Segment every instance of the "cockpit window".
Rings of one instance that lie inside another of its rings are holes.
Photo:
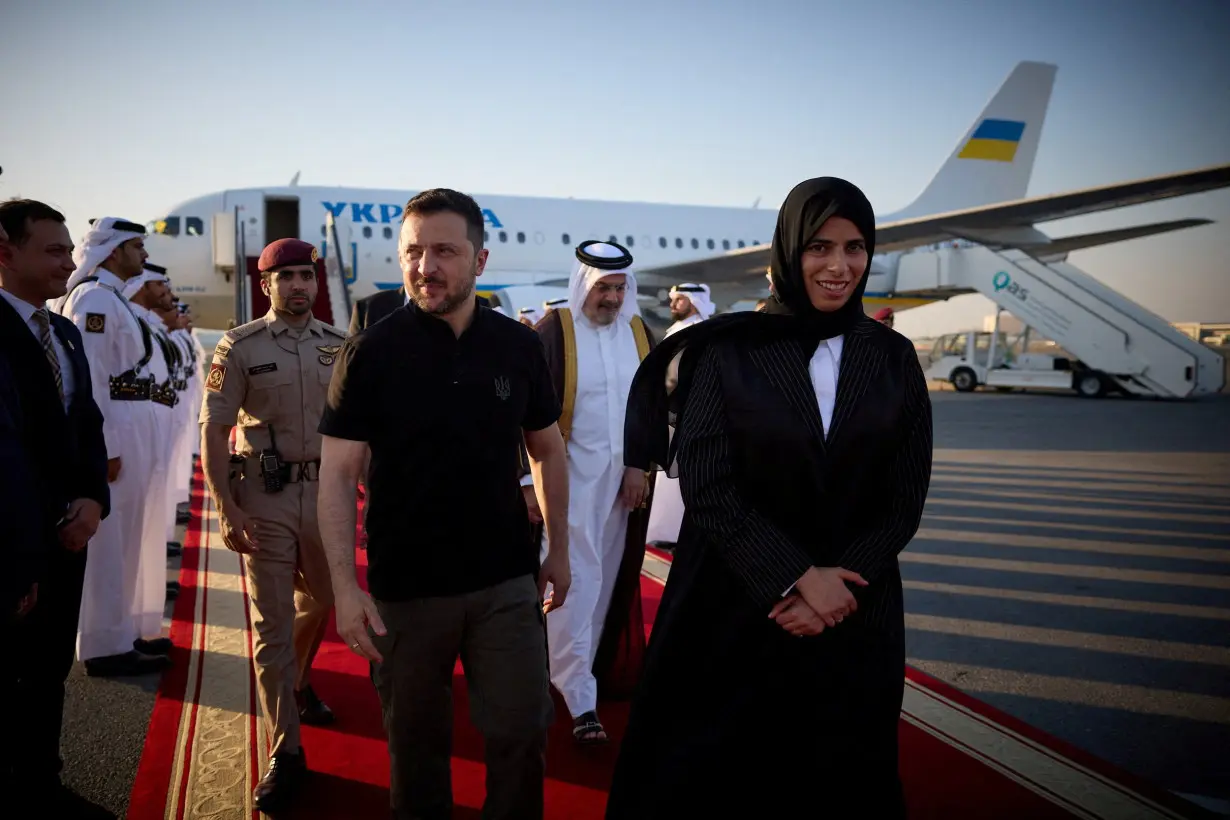
[[[179,235],[180,231],[180,217],[176,216],[169,216],[159,220],[155,220],[148,225],[147,229],[150,233],[174,237]]]
[[[204,236],[204,219],[193,216],[186,217],[174,216],[168,216],[161,219],[150,221],[146,226],[147,231],[152,234],[174,237],[181,236],[181,221],[183,236]]]

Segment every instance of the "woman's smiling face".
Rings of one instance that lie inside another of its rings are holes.
[[[864,237],[854,223],[844,217],[834,216],[827,220],[806,244],[802,252],[801,265],[806,291],[812,305],[818,310],[824,312],[836,311],[846,304],[857,288],[867,269],[869,261]]]

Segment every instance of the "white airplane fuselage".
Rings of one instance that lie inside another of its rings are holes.
[[[236,212],[243,225],[243,255],[255,258],[267,242],[290,235],[315,244],[324,254],[334,254],[325,224],[330,213],[336,220],[352,300],[402,284],[397,248],[402,208],[415,191],[306,187],[229,190],[186,201],[172,208],[167,216],[152,222],[146,245],[152,262],[168,267],[176,293],[192,306],[198,326],[223,327],[233,318],[235,287],[227,259],[215,259],[213,215]],[[489,261],[477,288],[482,295],[505,294],[499,301],[513,311],[565,293],[558,283],[568,277],[575,261],[575,246],[588,239],[614,239],[630,248],[638,269],[665,266],[771,242],[777,214],[772,210],[481,195],[475,197],[484,215]],[[900,309],[934,300],[887,296],[883,280],[898,253],[875,257],[868,287],[868,309],[889,303]],[[730,283],[739,298],[755,298],[768,291],[764,280],[756,284]]]

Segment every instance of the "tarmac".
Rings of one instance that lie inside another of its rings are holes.
[[[1032,725],[1230,817],[1230,563],[1230,395],[1188,402],[934,391],[935,469],[922,529],[901,557],[907,608],[908,662]],[[124,817],[154,699],[158,679],[88,679],[79,664],[69,679],[63,741],[66,784],[103,809],[99,816]]]

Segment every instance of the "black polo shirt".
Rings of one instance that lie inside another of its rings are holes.
[[[372,452],[367,484],[368,584],[374,598],[391,601],[465,593],[538,571],[538,555],[519,482],[521,430],[540,430],[556,422],[561,413],[540,339],[532,328],[480,306],[471,325],[458,338],[443,320],[421,312],[412,302],[347,340],[336,363],[319,432],[327,436],[367,442]]]

